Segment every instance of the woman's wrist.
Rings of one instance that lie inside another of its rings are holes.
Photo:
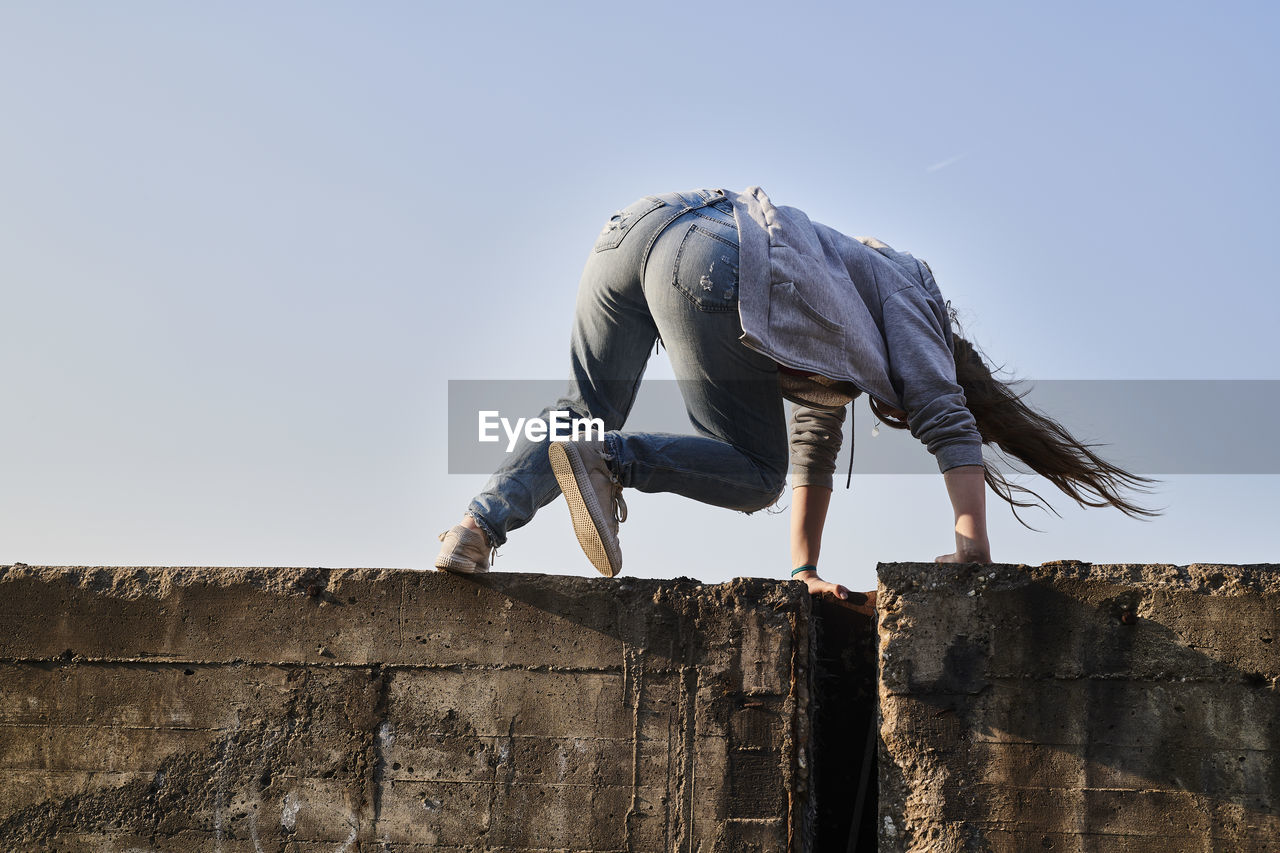
[[[817,576],[816,566],[811,564],[805,564],[792,570],[791,575],[791,579],[803,580]]]

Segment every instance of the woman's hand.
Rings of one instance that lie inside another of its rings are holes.
[[[876,609],[877,590],[872,590],[865,593],[853,593],[842,585],[831,583],[820,578],[815,571],[810,570],[796,575],[794,579],[804,581],[811,595],[816,596],[826,593],[830,594],[845,607],[866,617],[875,618]]]
[[[985,537],[979,539],[971,538],[957,531],[955,535],[956,543],[956,549],[955,553],[935,557],[935,563],[991,563],[990,545]]]
[[[794,575],[794,579],[804,581],[811,595],[817,595],[823,593],[829,593],[842,600],[847,600],[849,596],[849,590],[842,585],[832,583],[821,579],[815,571],[811,570]]]

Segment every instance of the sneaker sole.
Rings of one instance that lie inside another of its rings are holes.
[[[566,500],[576,536],[582,549],[595,568],[606,577],[615,577],[621,569],[621,554],[612,555],[600,531],[604,525],[603,512],[593,490],[583,491],[579,482],[589,482],[585,467],[577,450],[560,441],[549,444],[548,455],[552,469]]]
[[[434,564],[436,569],[453,573],[464,574],[482,574],[488,572],[488,568],[479,566],[468,560],[461,560],[445,557],[447,558],[437,558]]]

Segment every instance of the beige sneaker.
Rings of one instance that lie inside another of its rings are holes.
[[[552,442],[547,449],[550,463],[567,502],[575,532],[582,548],[594,566],[606,577],[615,577],[621,571],[622,557],[618,531],[619,523],[626,520],[626,505],[622,497],[622,488],[608,466],[606,458],[606,446],[603,440],[590,441]]]
[[[458,573],[476,574],[488,572],[490,563],[490,551],[483,534],[458,524],[438,536],[443,544],[434,564],[437,569]]]

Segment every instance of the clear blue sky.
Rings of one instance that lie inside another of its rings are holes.
[[[613,210],[644,194],[701,186],[763,186],[773,198],[849,233],[873,235],[927,259],[976,338],[1006,366],[1030,378],[1278,378],[1280,294],[1275,269],[1280,13],[1267,3],[887,3],[88,3],[6,2],[0,9],[0,563],[429,567],[439,532],[455,522],[484,477],[446,474],[444,403],[448,379],[563,377],[576,279],[596,233]],[[1004,562],[1280,561],[1274,527],[1280,477],[1170,477],[1156,501],[1170,509],[1153,524],[1066,506],[1027,533],[993,502],[993,554]],[[635,495],[622,538],[630,575],[720,578],[786,575],[786,515],[744,517],[670,496]],[[866,588],[877,560],[928,559],[951,548],[949,509],[939,476],[861,476],[835,496],[823,564],[829,578]],[[510,539],[497,569],[590,574],[559,501]],[[853,429],[869,441],[864,409]],[[649,375],[671,375],[660,355]]]

